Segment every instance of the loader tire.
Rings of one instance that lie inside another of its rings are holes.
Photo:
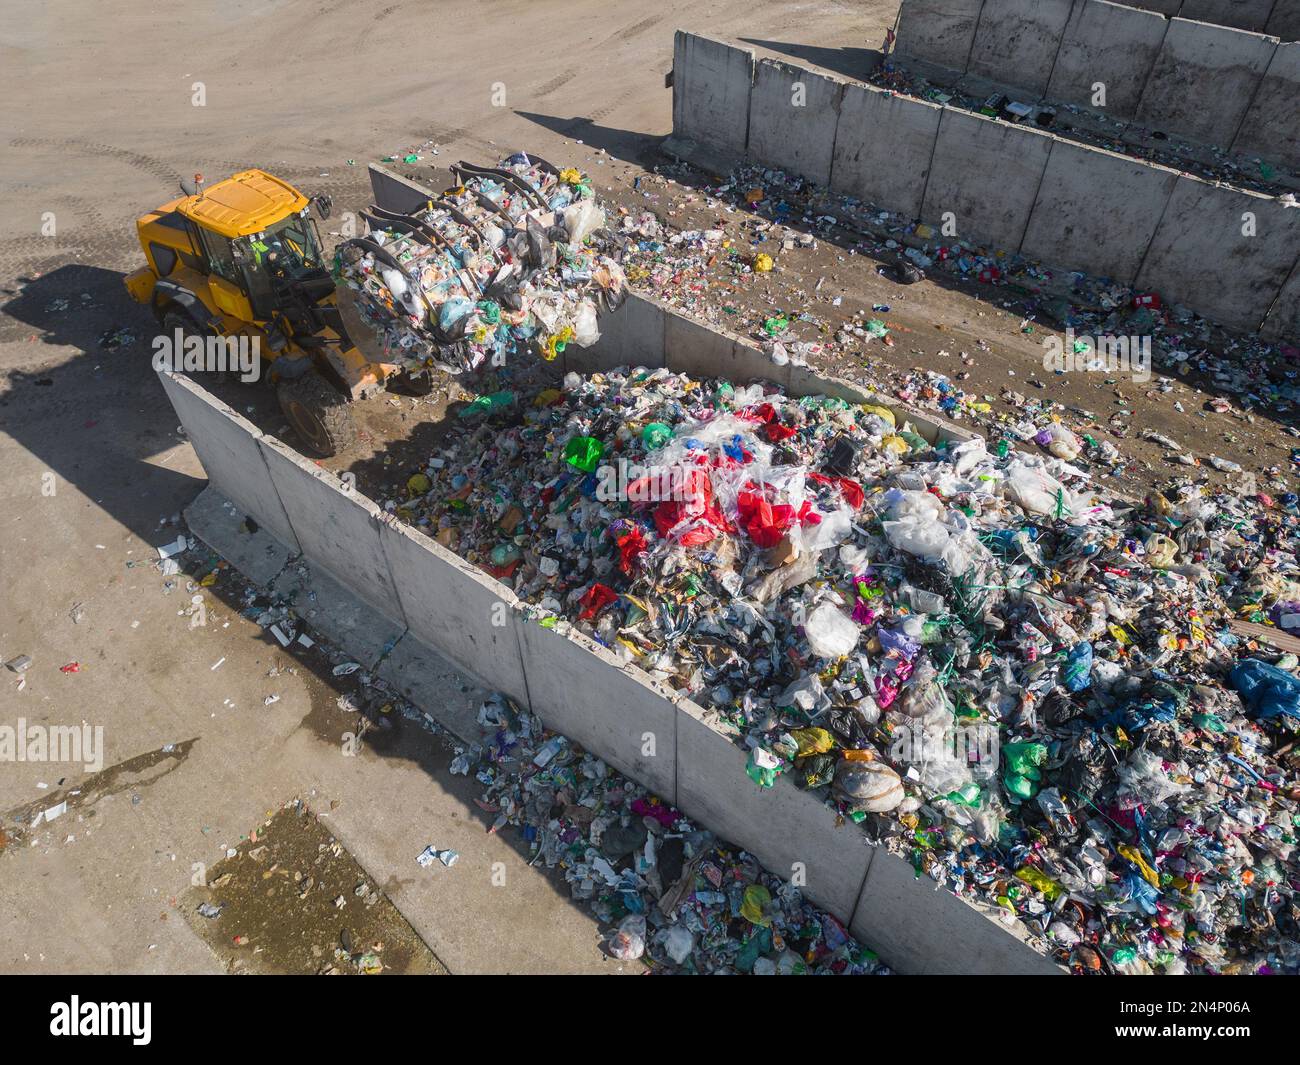
[[[169,340],[175,336],[175,332],[179,329],[184,337],[197,336],[205,339],[214,335],[212,330],[199,325],[191,314],[176,304],[171,304],[162,316],[161,324]],[[241,378],[237,370],[223,369],[225,370],[200,370],[204,377],[199,380],[206,379],[228,383],[241,383]]]
[[[309,372],[300,378],[284,381],[278,386],[277,395],[283,413],[307,450],[318,457],[331,457],[346,450],[356,442],[357,431],[349,400],[317,373]]]

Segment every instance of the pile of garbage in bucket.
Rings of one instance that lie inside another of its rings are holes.
[[[565,376],[560,387],[491,394],[464,409],[455,433],[387,506],[508,585],[547,623],[559,616],[712,712],[749,752],[748,774],[762,788],[782,777],[813,791],[932,880],[1018,920],[1039,944],[1079,972],[1300,972],[1297,854],[1300,681],[1285,631],[1300,632],[1300,576],[1294,556],[1300,526],[1295,497],[1239,496],[1177,481],[1142,501],[1101,500],[1071,460],[1079,443],[1059,424],[1025,447],[924,438],[898,409],[822,396],[790,397],[773,385],[698,381],[663,369]]]
[[[354,293],[362,327],[373,331],[386,360],[409,369],[435,367],[451,374],[471,371],[487,365],[501,366],[516,354],[530,353],[552,361],[571,343],[583,348],[599,339],[597,319],[600,307],[617,307],[625,296],[625,279],[617,259],[603,252],[594,237],[606,219],[587,178],[574,168],[557,169],[545,161],[519,153],[491,169],[460,162],[451,171],[460,184],[410,216],[373,208],[366,215],[368,234],[343,242],[336,251],[335,276]]]

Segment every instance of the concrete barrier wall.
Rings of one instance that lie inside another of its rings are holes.
[[[1036,95],[1045,92],[1052,73],[1052,69],[1071,10],[1073,0],[984,0],[966,73],[1000,82],[1011,81]]]
[[[829,184],[843,82],[782,61],[764,58],[757,63],[750,100],[748,150],[754,157],[770,160],[772,165],[804,175],[821,184]]]
[[[1180,175],[1136,281],[1139,288],[1172,293],[1194,291],[1200,293],[1198,310],[1224,324],[1243,329],[1257,329],[1273,305],[1300,252],[1300,211],[1284,208],[1276,199],[1212,184],[1187,175]]]
[[[872,85],[848,83],[844,86],[831,175],[832,190],[876,204],[886,204],[910,218],[921,217],[923,196],[930,170],[942,109],[940,105],[900,97]]]
[[[1092,107],[1097,83],[1104,85],[1104,113],[1113,119],[1130,120],[1136,112],[1148,77],[1158,57],[1169,23],[1160,15],[1115,3],[1098,1],[1075,4],[1065,31],[1046,92],[1045,97]]]
[[[336,475],[325,471],[273,437],[262,435],[257,442],[271,475],[271,479],[304,556],[328,572],[340,584],[390,620],[403,622],[404,616],[379,536],[384,521],[383,512],[369,499],[346,486]]]
[[[1300,43],[1283,43],[1278,46],[1247,110],[1232,146],[1232,152],[1259,156],[1267,160],[1273,160],[1294,171],[1300,172]]]
[[[1158,284],[1163,298],[1241,329],[1258,330],[1272,313],[1271,334],[1294,335],[1290,312],[1277,299],[1298,250],[1285,244],[1292,225],[1279,200],[1252,193],[1239,207],[1271,220],[1254,243],[1231,243],[1231,260],[1207,254],[1213,244],[1175,235],[1174,222],[1159,226],[1178,184],[1171,169],[1059,138],[1036,128],[1007,123],[850,82],[840,84],[837,125],[831,129],[832,108],[818,127],[831,157],[829,186],[834,190],[939,227],[948,211],[955,216],[958,238],[996,250],[1022,253],[1060,270],[1080,270],[1151,288]],[[737,338],[707,337],[707,362],[728,361],[737,374],[770,375],[772,370],[733,346]],[[787,91],[799,78],[810,84],[836,78],[783,64],[772,64],[774,82]],[[1282,114],[1288,109],[1289,62],[1279,68],[1278,92],[1257,102]],[[789,145],[776,157],[760,154],[752,142],[746,155],[757,163],[789,169]],[[636,329],[636,362],[648,359],[659,338]],[[679,361],[695,346],[668,345]],[[1232,200],[1233,189],[1213,198],[1217,209]],[[796,171],[820,181],[823,153],[816,156],[817,174]],[[819,90],[827,100],[836,98],[830,90]],[[1233,269],[1215,269],[1214,263],[1231,264]],[[1139,280],[1138,271],[1144,262],[1150,265]]]
[[[1265,32],[1278,37],[1284,42],[1300,42],[1300,0],[1276,0],[1273,9],[1265,28]]]
[[[310,567],[323,569],[386,617],[403,619],[399,636],[386,647],[377,671],[438,715],[446,662],[517,698],[548,725],[640,781],[720,836],[748,850],[779,876],[799,875],[809,896],[879,949],[884,959],[902,972],[1055,973],[1056,965],[955,897],[909,877],[908,867],[868,841],[852,826],[837,826],[833,811],[783,778],[770,790],[757,789],[744,774],[745,753],[694,704],[682,699],[561,622],[553,631],[533,623],[509,590],[417,531],[388,523],[369,499],[335,485],[335,479],[273,438],[264,436],[189,380],[171,375],[166,386],[214,486],[256,485],[242,494],[253,516],[269,530],[275,513],[284,513]],[[758,348],[708,327],[694,329],[672,324],[680,316],[656,300],[632,296],[608,323],[589,361],[610,368],[639,343],[642,326],[669,347],[696,347],[696,351],[663,351],[659,364],[682,362],[709,376],[727,375],[734,362],[710,367],[707,354],[749,358]],[[865,399],[855,386],[799,369],[791,388]],[[928,431],[968,439],[972,434],[933,420]]]
[[[1225,150],[1231,149],[1277,47],[1278,38],[1247,30],[1262,30],[1270,12],[1262,9],[1242,22],[1259,23],[1243,29],[1201,21],[1184,2],[1180,19],[1107,0],[985,0],[979,10],[968,58],[963,66],[945,37],[925,30],[924,18],[936,0],[902,0],[896,55],[926,77],[980,95],[999,85],[1029,101],[1042,99],[1076,105],[1106,117]],[[1295,135],[1294,106],[1289,113],[1284,104],[1261,107],[1252,120],[1252,134],[1245,149],[1284,167],[1294,167],[1294,154],[1272,146]],[[1275,84],[1294,86],[1292,68],[1284,62],[1277,69]],[[968,18],[970,7],[962,2],[939,27]],[[1222,6],[1225,0],[1206,0],[1206,7]],[[1104,86],[1104,102],[1095,96],[1098,84]]]
[[[1179,18],[1194,20],[1247,31],[1264,32],[1269,21],[1276,0],[1183,0],[1178,13]]]
[[[272,536],[296,554],[302,550],[275,488],[258,443],[263,435],[251,423],[182,374],[163,372],[158,376],[212,484],[244,513],[253,514]]]
[[[1097,150],[1066,141],[1055,140],[1020,248],[1021,253],[1048,263],[1065,263],[1093,274],[1128,280],[1135,279],[1178,177],[1178,172],[1114,153]]]
[[[482,684],[504,692],[526,706],[528,690],[519,635],[519,602],[509,589],[417,529],[398,523],[384,523],[380,528],[381,549],[390,574],[401,575],[394,580],[398,604],[412,636],[425,645],[437,648],[448,658],[456,662]],[[428,564],[431,557],[439,564]]]
[[[940,124],[929,177],[924,190],[922,218],[941,221],[948,212],[955,216],[957,237],[974,239],[1008,249],[1019,249],[1042,181],[1053,140],[1050,135],[945,106]]]
[[[1273,308],[1260,331],[1264,338],[1274,342],[1289,341],[1300,347],[1300,259],[1298,259],[1276,300]]]
[[[984,0],[907,0],[900,7],[896,32],[896,53],[938,68],[966,72]]]
[[[674,38],[673,129],[681,136],[714,145],[722,151],[743,153],[747,145],[751,87],[754,77],[754,54],[752,50],[737,48],[710,37],[678,31]]]
[[[1136,123],[1225,149],[1231,145],[1279,42],[1275,39],[1238,30],[1175,18],[1170,24],[1135,115]]]

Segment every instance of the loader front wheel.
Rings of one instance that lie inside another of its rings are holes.
[[[319,457],[330,457],[345,451],[357,441],[357,430],[348,400],[318,373],[310,372],[299,378],[281,382],[277,389],[278,398],[282,411],[308,451]]]

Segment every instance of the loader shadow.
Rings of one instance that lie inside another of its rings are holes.
[[[20,278],[15,287],[0,289],[0,339],[31,346],[30,368],[20,366],[0,374],[0,430],[38,459],[59,483],[69,484],[137,536],[151,541],[162,517],[177,513],[201,489],[203,481],[150,460],[185,440],[177,430],[178,421],[150,364],[150,339],[158,329],[151,313],[128,298],[120,271],[72,263],[35,278]],[[75,350],[57,365],[47,365],[48,354],[39,344]]]

